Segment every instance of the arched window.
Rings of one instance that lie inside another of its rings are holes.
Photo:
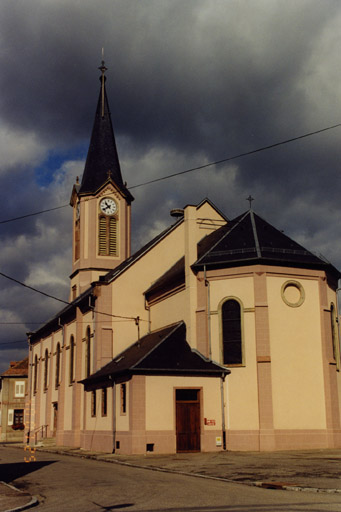
[[[110,217],[106,215],[99,215],[99,240],[98,251],[99,255],[110,256],[118,256],[117,231],[117,219],[114,217]]]
[[[224,365],[239,365],[243,364],[242,336],[241,313],[241,305],[237,300],[229,299],[223,303],[221,308],[222,330],[222,360]]]
[[[69,373],[69,378],[70,384],[74,382],[75,378],[74,377],[74,367],[75,351],[75,347],[74,336],[71,336],[70,341],[70,348]]]
[[[86,332],[86,365],[85,367],[86,377],[90,376],[91,370],[91,333],[90,328],[88,325]]]
[[[44,390],[47,390],[48,386],[48,351],[46,348],[45,352],[44,365]]]
[[[38,359],[37,355],[35,355],[34,362],[34,367],[33,384],[33,390],[35,394],[37,391],[38,372]]]
[[[55,385],[56,389],[59,385],[60,383],[60,368],[61,350],[59,342],[57,345],[56,354],[56,364],[55,381]]]

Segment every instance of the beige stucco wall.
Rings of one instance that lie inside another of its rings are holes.
[[[126,413],[121,413],[121,401],[120,388],[120,384],[115,384],[115,396],[116,396],[115,400],[116,408],[116,431],[129,431],[129,425],[130,417],[129,419],[130,403],[130,380],[126,384]]]
[[[111,390],[107,389],[107,415],[102,417],[102,395],[101,397],[102,390],[98,389],[96,392],[96,416],[91,416],[91,392],[87,392],[85,395],[86,405],[86,410],[87,412],[85,422],[85,430],[110,430],[112,423],[112,399]]]
[[[163,300],[154,304],[150,307],[150,317],[153,328],[153,330],[159,329],[165,325],[165,321],[170,324],[183,320],[184,303],[186,298],[186,294],[185,290],[183,290],[169,297],[165,300]]]
[[[287,277],[268,276],[267,284],[271,349],[273,398],[274,418],[274,429],[321,429],[326,427],[324,396],[324,386],[322,362],[321,331],[318,280],[294,278],[303,286],[305,293],[305,299],[302,305],[298,307],[289,307],[283,300],[281,294],[281,288]]]
[[[201,429],[206,430],[221,428],[222,420],[220,385],[220,378],[180,377],[155,377],[146,377],[146,430],[168,431],[175,428],[175,388],[195,388],[202,389],[201,416]],[[216,421],[216,426],[212,427],[204,424],[204,417]]]
[[[242,320],[245,360],[245,367],[231,367],[231,373],[226,380],[226,397],[227,401],[226,418],[229,429],[242,430],[259,429],[258,396],[255,331],[254,306],[254,288],[252,275],[244,274],[241,268],[239,276],[237,272],[231,276],[223,276],[219,279],[210,280],[211,318],[211,329],[212,355],[213,359],[221,363],[221,331],[220,308],[224,300],[228,298],[237,298],[241,303],[244,311]]]

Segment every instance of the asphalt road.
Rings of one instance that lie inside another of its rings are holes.
[[[190,512],[288,512],[314,511],[319,512],[334,511],[341,512],[341,496],[333,494],[320,494],[264,489],[193,477],[152,471],[103,462],[40,452],[36,453],[37,461],[24,462],[24,456],[28,460],[28,453],[14,448],[0,447],[0,480],[10,483],[23,490],[28,491],[39,498],[40,504],[34,510],[48,512],[92,512],[125,510],[129,511]]]

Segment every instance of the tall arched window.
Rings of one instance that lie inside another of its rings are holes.
[[[59,385],[60,383],[60,374],[61,352],[60,343],[57,344],[56,353],[56,364],[55,381],[55,385],[56,389]]]
[[[223,364],[228,365],[239,365],[243,364],[242,336],[241,313],[241,305],[236,299],[228,299],[223,303],[221,308],[222,328],[222,356]]]
[[[45,352],[44,365],[44,389],[45,391],[48,387],[48,351],[46,348]]]
[[[35,355],[34,361],[34,365],[33,386],[33,390],[35,394],[37,391],[38,372],[38,359],[37,355]]]
[[[74,377],[74,367],[75,351],[75,347],[74,336],[71,336],[70,341],[70,353],[69,372],[69,378],[70,384],[74,382],[75,378]]]
[[[90,328],[88,325],[86,332],[86,362],[85,369],[86,377],[90,376],[91,370],[91,333]]]

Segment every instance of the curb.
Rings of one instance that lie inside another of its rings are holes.
[[[39,504],[39,500],[36,496],[32,496],[30,501],[24,505],[10,509],[5,510],[4,512],[18,512],[30,508]],[[2,484],[12,489],[19,493],[22,493],[22,491],[14,486],[3,481],[0,481],[0,484]]]
[[[238,485],[246,485],[265,489],[276,490],[281,490],[301,492],[336,494],[341,493],[341,489],[326,489],[320,488],[299,486],[294,484],[277,482],[265,482],[261,481],[257,482],[246,481],[242,482],[222,477],[217,477],[198,473],[186,472],[159,467],[144,466],[138,464],[121,461],[113,459],[109,459],[105,458],[105,455],[101,456],[65,451],[56,449],[54,450],[45,449],[42,447],[37,447],[37,451],[41,451],[47,453],[53,453],[87,459],[116,464],[125,465],[125,466],[154,471],[177,474],[181,475],[226,482]]]
[[[293,484],[280,482],[258,481],[254,482],[250,481],[246,481],[242,482],[222,477],[217,477],[198,473],[186,472],[159,467],[144,466],[139,464],[126,462],[113,459],[107,459],[105,454],[101,455],[92,455],[88,453],[84,453],[84,454],[56,448],[54,449],[45,448],[42,446],[36,446],[36,450],[46,453],[63,455],[87,459],[116,464],[125,465],[125,466],[154,471],[177,474],[181,475],[226,482],[238,485],[244,485],[266,489],[275,490],[282,490],[289,491],[332,494],[341,494],[341,489],[332,488],[328,489],[312,487],[300,486]],[[22,446],[17,446],[17,448],[22,448]]]

